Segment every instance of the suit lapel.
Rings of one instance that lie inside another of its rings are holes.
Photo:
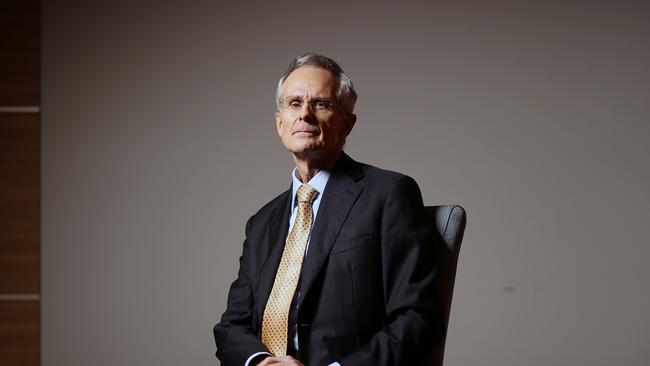
[[[363,188],[357,182],[363,175],[358,164],[343,152],[341,156],[328,181],[311,235],[308,253],[303,262],[300,284],[301,302],[305,297],[328,257],[335,240],[349,212]],[[291,211],[291,187],[271,214],[268,230],[267,256],[260,270],[257,289],[258,297],[257,308],[258,318],[260,322],[263,316],[264,309],[273,285],[288,233],[289,219]],[[257,327],[261,330],[261,324]]]
[[[271,292],[277,270],[283,251],[288,229],[290,212],[291,198],[291,188],[285,193],[285,197],[271,213],[267,230],[268,235],[267,252],[268,253],[259,273],[258,282],[258,300],[257,305],[258,319],[262,319],[265,305]]]
[[[361,178],[363,174],[357,163],[345,154],[343,152],[329,179],[325,190],[323,200],[320,205],[312,231],[307,255],[303,263],[300,284],[301,302],[306,297],[315,279],[325,263],[341,228],[347,217],[349,212],[363,188],[356,181]]]

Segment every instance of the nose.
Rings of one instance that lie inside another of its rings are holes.
[[[311,123],[314,121],[314,114],[312,109],[310,103],[303,103],[299,116],[300,119],[306,122]]]

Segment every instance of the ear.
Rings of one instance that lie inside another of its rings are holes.
[[[278,135],[281,137],[282,137],[282,123],[283,123],[281,118],[279,112],[275,112],[276,127]]]
[[[357,117],[355,114],[351,114],[349,115],[348,115],[345,121],[346,121],[346,125],[345,136],[347,137],[353,128],[356,122]]]

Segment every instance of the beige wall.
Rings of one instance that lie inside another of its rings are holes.
[[[274,133],[274,87],[290,58],[306,50],[319,51],[338,60],[355,82],[359,95],[357,124],[346,149],[355,159],[410,174],[421,184],[426,204],[460,203],[467,209],[469,220],[459,265],[447,347],[446,365],[647,365],[650,360],[649,268],[650,156],[650,28],[648,6],[583,2],[531,2],[527,4],[447,2],[426,5],[368,2],[363,4],[284,2],[235,5],[231,2],[103,2],[45,1],[43,6],[42,259],[43,365],[216,365],[211,328],[225,308],[228,285],[234,279],[246,218],[288,185],[291,162]]]

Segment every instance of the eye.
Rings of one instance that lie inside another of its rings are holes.
[[[314,109],[322,110],[326,110],[329,109],[329,103],[326,101],[314,101],[314,105],[313,103]]]
[[[289,102],[289,107],[294,108],[300,109],[302,104],[299,100],[293,100]]]

